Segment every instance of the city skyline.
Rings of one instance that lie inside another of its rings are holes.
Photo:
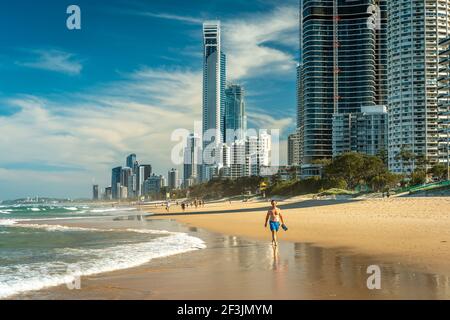
[[[246,88],[246,104],[249,127],[283,129],[283,140],[295,125],[295,62],[298,55],[297,32],[298,18],[297,1],[290,1],[280,6],[276,3],[256,1],[246,3],[217,1],[212,4],[186,5],[180,1],[178,9],[157,1],[150,4],[139,1],[128,7],[123,1],[115,0],[107,8],[88,1],[77,1],[83,15],[82,30],[73,33],[65,28],[66,8],[63,4],[34,5],[28,1],[20,1],[7,7],[11,19],[2,20],[2,38],[9,44],[0,51],[2,58],[0,81],[0,135],[14,137],[0,142],[0,150],[9,157],[0,156],[0,199],[18,198],[30,196],[71,197],[89,197],[92,184],[103,186],[109,185],[111,168],[123,154],[136,153],[151,162],[156,172],[168,172],[171,146],[170,132],[178,127],[192,130],[194,120],[201,119],[201,90],[202,58],[198,49],[202,42],[201,26],[204,20],[220,19],[226,34],[223,40],[230,75]],[[24,6],[34,7],[30,15]],[[109,26],[108,31],[99,27],[105,24]],[[270,113],[274,107],[280,112]],[[270,84],[271,92],[264,91]],[[269,20],[270,27],[264,27]]]

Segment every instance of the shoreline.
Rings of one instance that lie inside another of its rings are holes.
[[[20,294],[11,299],[173,299],[177,300],[190,299],[365,299],[450,299],[448,248],[444,243],[437,245],[430,240],[450,236],[449,231],[441,233],[449,224],[449,213],[444,212],[450,204],[450,198],[424,200],[397,198],[401,200],[354,200],[348,201],[296,199],[279,203],[290,230],[281,233],[279,250],[274,250],[270,243],[270,233],[262,227],[268,202],[225,202],[208,204],[204,207],[182,213],[175,206],[171,206],[171,213],[167,214],[164,207],[126,213],[123,219],[108,217],[99,220],[93,219],[49,222],[55,224],[76,227],[133,228],[138,225],[143,228],[176,230],[204,240],[208,248],[152,260],[140,266],[82,277],[82,290],[68,290],[65,285]],[[374,264],[381,267],[383,278],[383,288],[379,291],[371,291],[366,288],[367,267]],[[405,239],[406,242],[393,242],[395,238],[403,237],[411,232],[416,232],[416,226],[423,229],[419,234],[422,238]],[[384,237],[378,242],[369,241],[375,232],[382,230]],[[416,209],[405,212],[405,207],[412,206]],[[435,212],[435,205],[442,210]],[[362,208],[367,209],[362,213],[358,213]],[[349,219],[353,221],[353,225],[348,224]],[[384,226],[392,224],[390,229]],[[39,221],[44,224],[50,221]],[[430,261],[423,260],[431,257]]]
[[[81,277],[81,290],[70,290],[64,285],[23,293],[11,298],[22,300],[101,300],[105,299],[180,300],[190,299],[215,300],[240,300],[259,299],[263,300],[286,299],[426,299],[450,299],[450,292],[444,284],[449,282],[449,277],[413,271],[402,265],[389,263],[374,257],[350,254],[340,249],[328,249],[305,243],[295,243],[287,241],[280,241],[279,247],[275,249],[265,241],[214,233],[200,228],[186,226],[178,222],[166,219],[150,221],[150,225],[165,228],[170,226],[180,232],[184,232],[202,239],[208,246],[204,249],[154,259],[139,266]],[[383,275],[383,287],[379,290],[369,290],[366,285],[367,278],[366,267],[378,263]],[[75,221],[64,225],[84,227],[92,226],[92,221],[82,223]],[[129,227],[130,220],[124,220],[122,227]],[[118,222],[103,222],[109,226]]]
[[[279,231],[279,239],[284,241],[310,243],[326,248],[342,248],[351,254],[360,254],[374,256],[379,256],[392,262],[399,262],[413,267],[419,271],[450,275],[450,197],[401,197],[397,198],[351,200],[314,200],[309,198],[280,201],[279,205],[289,229],[287,232]],[[147,219],[174,219],[179,222],[214,232],[266,241],[270,241],[270,232],[263,227],[265,214],[269,206],[268,202],[224,202],[220,203],[207,204],[205,208],[189,209],[184,213],[178,208],[172,206],[170,214],[161,208],[145,211],[155,213]]]

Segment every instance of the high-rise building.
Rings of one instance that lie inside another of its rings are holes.
[[[364,106],[359,113],[347,113],[335,114],[333,118],[333,158],[347,152],[358,152],[374,156],[379,154],[382,150],[387,151],[387,130],[388,118],[387,111],[385,106]]]
[[[442,48],[439,55],[439,69],[438,88],[439,96],[438,94],[439,128],[439,163],[447,165],[447,179],[450,179],[450,38],[440,41],[440,47]]]
[[[129,154],[131,155],[127,156],[126,161],[126,167],[128,167],[133,169],[135,167],[136,159],[136,154]]]
[[[203,136],[203,151],[207,150],[211,151],[206,154],[203,160],[205,164],[204,172],[208,171],[207,166],[215,166],[221,161],[218,157],[218,149],[223,141],[225,132],[225,97],[226,75],[226,58],[221,48],[221,30],[219,21],[208,21],[203,24],[204,55],[203,64]],[[206,147],[211,144],[210,148]]]
[[[245,139],[246,132],[247,128],[247,119],[245,109],[244,90],[241,85],[233,84],[229,84],[226,89],[225,92],[226,101],[225,106],[225,142],[230,144],[237,140],[241,140]]]
[[[111,191],[112,195],[112,199],[119,199],[120,197],[121,175],[122,177],[122,168],[121,166],[112,169],[111,186],[112,190]]]
[[[128,198],[133,198],[137,196],[137,175],[134,173],[133,173],[128,176],[127,189],[128,187]]]
[[[439,42],[450,35],[450,0],[397,0],[388,2],[388,14],[389,18],[388,29],[388,73],[389,95],[388,105],[389,119],[389,167],[392,172],[405,173],[416,170],[416,161],[403,161],[399,155],[403,149],[411,152],[418,158],[425,158],[430,165],[437,163],[439,158],[438,151],[439,138],[438,127],[438,85],[439,69],[438,62]]]
[[[161,189],[164,185],[164,180],[163,176],[158,176],[154,174],[152,174],[144,183],[144,188],[143,186],[144,194],[145,195],[152,195],[159,194],[161,190]]]
[[[184,150],[184,170],[183,174],[184,182],[184,186],[189,186],[194,184],[200,181],[201,176],[202,160],[202,155],[201,138],[196,134],[190,134],[187,138],[186,144],[186,148]]]
[[[168,171],[168,186],[169,190],[171,190],[178,189],[179,187],[179,183],[178,185],[179,179],[178,169],[172,168],[172,169]]]
[[[123,167],[121,171],[121,178],[120,182],[122,186],[129,187],[128,182],[129,184],[129,178],[132,174],[132,169],[129,167]]]
[[[311,163],[315,160],[332,157],[332,120],[334,114],[360,112],[362,106],[385,105],[386,99],[386,0],[333,1],[329,0],[301,0],[300,5],[300,40],[301,52],[300,65],[297,71],[299,79],[297,83],[298,91],[298,124],[301,140],[299,144],[302,165]]]
[[[246,144],[244,140],[235,140],[231,145],[231,162],[230,179],[234,179],[245,176],[246,170]]]
[[[300,145],[299,141],[300,137],[299,130],[298,130],[292,134],[291,133],[288,137],[288,165],[291,166],[295,166],[300,165],[300,154],[299,149]]]
[[[105,190],[104,196],[104,200],[111,200],[112,198],[112,188],[110,187],[106,187]]]
[[[138,194],[139,196],[143,195],[143,190],[144,182],[151,176],[152,172],[152,167],[153,166],[144,164],[139,166],[137,180],[138,190]]]
[[[93,195],[92,199],[95,201],[99,200],[99,186],[97,185],[93,185]]]

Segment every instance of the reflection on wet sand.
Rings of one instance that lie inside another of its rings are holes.
[[[281,242],[279,247],[273,247],[269,242],[264,243],[233,237],[223,236],[223,246],[226,250],[227,264],[236,264],[240,271],[240,277],[243,283],[249,283],[259,273],[265,284],[263,290],[273,293],[274,297],[281,296],[285,298],[335,298],[384,299],[450,299],[449,280],[447,276],[416,272],[404,265],[385,263],[380,259],[345,253],[344,250],[324,248],[304,243],[291,243]],[[379,266],[381,271],[381,288],[370,290],[367,286],[367,280],[372,273],[368,273],[368,268],[371,264]],[[227,272],[223,272],[223,276],[227,277]]]
[[[413,271],[412,267],[399,264],[385,263],[382,257],[378,258],[352,254],[343,249],[322,248],[306,243],[280,242],[278,247],[273,247],[269,240],[263,241],[250,240],[234,236],[211,233],[199,228],[187,227],[170,220],[160,220],[146,221],[139,218],[132,219],[127,218],[113,221],[87,221],[82,226],[96,226],[100,224],[106,228],[142,228],[161,229],[189,233],[204,240],[207,245],[206,249],[154,260],[140,267],[89,277],[82,278],[82,290],[69,290],[64,286],[44,290],[26,295],[20,298],[47,299],[289,299],[450,299],[449,280],[447,276],[430,274]],[[367,268],[372,265],[380,266],[381,273],[381,290],[370,290],[367,286],[368,273]],[[79,226],[79,220],[73,223]]]

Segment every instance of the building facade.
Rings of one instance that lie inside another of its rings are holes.
[[[168,171],[168,186],[169,190],[174,190],[179,188],[179,177],[178,170],[174,168],[172,168],[172,169]]]
[[[228,143],[232,143],[236,140],[241,140],[245,139],[247,128],[247,120],[245,108],[245,100],[244,98],[245,92],[242,86],[235,84],[229,84],[225,91],[226,102],[225,107],[225,137],[224,142]]]
[[[220,161],[218,154],[218,149],[224,140],[225,128],[225,98],[226,76],[226,57],[221,48],[221,30],[220,21],[206,21],[203,25],[203,84],[203,123],[202,127],[203,131],[203,150],[209,150],[203,160],[205,162],[204,171],[208,171],[207,166],[216,166]],[[209,144],[211,148],[206,149]]]
[[[138,193],[139,197],[143,195],[143,190],[144,182],[151,176],[152,172],[152,166],[147,164],[142,164],[144,165],[139,165],[137,177]]]
[[[184,152],[183,181],[185,187],[190,186],[201,181],[202,155],[202,142],[200,137],[196,134],[191,134],[187,137],[186,146]]]
[[[300,5],[300,40],[301,52],[300,65],[297,71],[298,77],[298,126],[301,139],[299,145],[302,164],[308,164],[320,159],[332,157],[332,123],[334,114],[343,113],[356,113],[361,111],[361,106],[382,105],[386,104],[386,60],[387,56],[386,37],[386,0],[359,0],[353,1],[335,0],[301,0]]]
[[[156,195],[160,193],[161,192],[161,188],[164,187],[164,180],[162,176],[157,176],[159,175],[152,174],[144,183],[144,195]]]
[[[450,38],[446,38],[440,42],[441,50],[439,56],[439,67],[438,90],[438,116],[439,118],[438,123],[439,145],[438,149],[439,153],[439,163],[447,165],[447,179],[450,180]]]
[[[97,185],[93,185],[93,194],[92,198],[94,202],[95,201],[99,200],[99,186]]]
[[[111,184],[111,193],[112,199],[118,199],[120,198],[120,194],[121,178],[122,167],[120,166],[121,167],[116,167],[112,169]]]
[[[300,161],[300,130],[298,129],[293,133],[288,136],[288,165],[291,166],[297,166],[301,164]]]
[[[136,159],[136,154],[129,154],[131,155],[127,156],[126,161],[126,167],[133,168],[135,167]]]
[[[347,152],[358,152],[374,156],[379,154],[383,151],[387,151],[387,134],[388,116],[386,106],[365,106],[361,108],[361,112],[355,113],[347,113],[335,114],[333,117],[333,158]]]
[[[388,13],[389,17],[388,32],[388,65],[389,101],[388,105],[389,119],[389,168],[392,172],[401,173],[413,172],[416,168],[415,160],[404,163],[399,155],[403,149],[413,153],[417,157],[424,157],[431,166],[439,161],[438,103],[437,99],[439,70],[438,63],[439,42],[450,35],[450,0],[397,0],[388,2]]]

